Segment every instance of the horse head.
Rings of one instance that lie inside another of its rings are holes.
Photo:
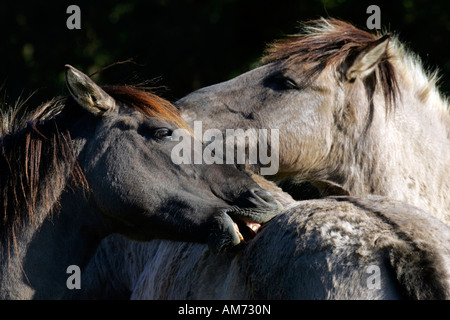
[[[246,234],[251,235],[246,226],[254,228],[274,217],[280,211],[280,206],[269,193],[260,188],[247,174],[237,169],[234,165],[176,164],[171,161],[171,151],[176,143],[172,138],[173,131],[181,127],[188,128],[171,104],[147,92],[131,87],[100,87],[88,77],[71,66],[67,66],[66,73],[67,84],[73,100],[85,111],[84,119],[73,124],[72,138],[84,144],[79,157],[79,162],[88,183],[90,202],[111,224],[115,232],[123,234],[133,239],[146,240],[158,238],[209,243],[213,249],[220,250],[240,244]]]

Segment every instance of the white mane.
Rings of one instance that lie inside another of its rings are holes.
[[[391,38],[389,49],[390,60],[394,65],[398,75],[402,80],[401,82],[407,86],[411,91],[416,92],[416,97],[427,106],[441,113],[443,117],[450,121],[450,106],[448,98],[443,95],[439,90],[437,85],[440,79],[439,72],[437,69],[433,70],[426,70],[420,57],[416,54],[410,51],[405,45],[401,43],[397,35]]]

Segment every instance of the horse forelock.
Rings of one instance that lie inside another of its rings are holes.
[[[308,21],[302,25],[302,31],[298,34],[292,35],[280,40],[275,41],[267,47],[266,52],[261,61],[265,64],[278,61],[282,61],[283,65],[289,66],[301,63],[312,63],[317,66],[310,70],[309,77],[315,77],[327,67],[332,66],[337,67],[341,66],[346,59],[353,57],[371,44],[380,37],[360,29],[346,22],[334,18],[326,19],[321,19]],[[381,86],[386,101],[387,111],[392,107],[399,92],[397,80],[396,71],[390,59],[391,52],[388,50],[382,58],[378,66],[376,75]]]
[[[191,133],[191,129],[188,125],[182,118],[177,108],[168,101],[142,88],[131,86],[107,86],[102,88],[116,100],[121,102],[130,107],[131,107],[145,115],[151,117],[155,117],[173,122],[177,127],[185,129]]]

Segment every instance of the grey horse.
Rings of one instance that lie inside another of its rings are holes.
[[[389,35],[376,36],[337,19],[321,19],[307,23],[300,33],[275,42],[268,49],[259,67],[230,80],[198,90],[179,100],[176,104],[185,120],[192,126],[195,121],[202,121],[203,130],[214,129],[224,132],[228,129],[279,129],[279,143],[274,150],[279,151],[279,171],[268,178],[277,181],[289,181],[290,189],[302,196],[300,188],[309,182],[322,190],[331,183],[353,196],[375,194],[410,203],[450,225],[450,126],[449,103],[439,92],[435,84],[438,76],[425,71],[418,57],[406,50],[399,40]],[[259,164],[256,169],[266,166]]]

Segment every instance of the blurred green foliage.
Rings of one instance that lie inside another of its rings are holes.
[[[299,21],[328,16],[343,19],[365,28],[367,18],[366,9],[370,4],[380,5],[383,28],[396,33],[415,52],[419,54],[427,67],[438,68],[442,77],[440,88],[447,95],[450,91],[450,55],[446,53],[450,35],[450,1],[407,0],[386,2],[351,0],[291,0],[287,1],[279,0],[226,0],[204,1],[183,0],[123,1],[110,0],[69,2],[65,1],[26,1],[16,0],[0,2],[0,85],[7,100],[13,101],[20,95],[27,95],[37,89],[37,93],[33,98],[39,103],[56,95],[67,94],[64,84],[64,64],[71,64],[89,74],[111,63],[133,58],[136,63],[119,65],[102,72],[94,78],[103,84],[136,83],[147,79],[160,78],[158,85],[168,86],[169,90],[161,93],[164,97],[175,100],[198,88],[229,79],[254,67],[267,44],[276,39],[297,31]],[[66,10],[70,4],[77,4],[81,10],[81,30],[69,30],[66,26],[67,15]]]

